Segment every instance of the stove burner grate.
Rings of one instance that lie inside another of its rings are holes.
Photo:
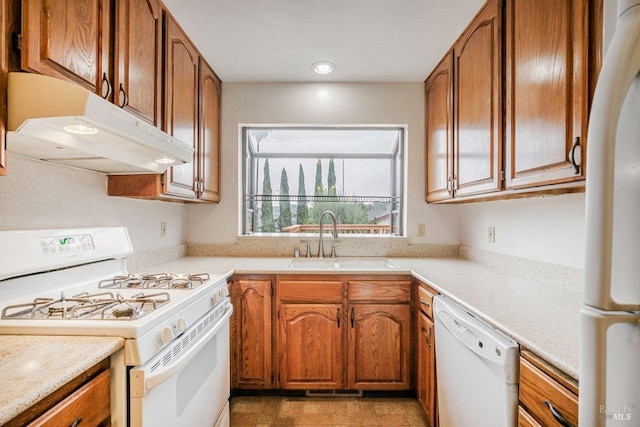
[[[180,275],[163,273],[155,273],[157,274],[135,275],[130,275],[116,276],[112,278],[103,280],[99,282],[99,288],[115,288],[122,289],[126,288],[145,289],[193,289],[198,286],[203,284],[210,280],[209,274],[205,273]]]
[[[94,294],[83,293],[67,299],[62,292],[59,299],[47,298],[37,298],[31,302],[7,306],[2,311],[1,319],[91,319],[130,320],[137,319],[170,302],[170,295],[166,292],[147,294],[141,293],[130,298],[125,298],[118,294],[114,296],[112,292],[102,292]]]

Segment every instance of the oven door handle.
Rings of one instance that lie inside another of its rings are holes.
[[[145,368],[133,369],[131,372],[131,393],[132,397],[143,397],[151,390],[164,382],[187,366],[190,362],[198,353],[210,340],[215,335],[219,332],[223,325],[226,324],[233,311],[232,306],[229,306],[229,308],[215,326],[203,336],[198,339],[198,341],[170,364],[150,374]],[[147,366],[153,366],[153,363],[148,363]]]

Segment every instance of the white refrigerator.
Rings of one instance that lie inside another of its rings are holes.
[[[586,246],[584,302],[581,312],[579,426],[584,427],[640,426],[640,0],[618,0],[616,10],[614,0],[605,0],[605,41],[607,48],[595,93],[589,122],[586,197]]]

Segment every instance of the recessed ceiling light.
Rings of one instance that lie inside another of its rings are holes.
[[[335,70],[336,66],[332,62],[328,61],[319,61],[312,64],[311,69],[315,72],[319,74],[328,74]]]

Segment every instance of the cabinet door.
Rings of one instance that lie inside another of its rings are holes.
[[[162,59],[162,10],[159,0],[117,0],[115,59],[114,103],[147,122],[159,128],[161,127]]]
[[[170,15],[166,15],[166,52],[165,63],[166,87],[165,91],[166,95],[165,115],[166,121],[166,132],[194,148],[194,157],[192,162],[178,166],[171,167],[167,170],[163,188],[166,194],[196,199],[196,178],[198,153],[197,149],[198,121],[198,53],[186,35]]]
[[[278,347],[279,357],[279,386],[283,389],[338,389],[343,388],[344,359],[342,326],[343,322],[340,304],[281,304],[279,311]]]
[[[354,304],[349,307],[350,324],[348,338],[348,374],[349,378],[348,387],[353,389],[372,390],[403,390],[410,389],[409,361],[410,353],[410,323],[411,318],[409,305],[396,304],[392,305],[380,304]]]
[[[519,406],[518,411],[518,427],[542,427],[522,406]]]
[[[90,426],[106,426],[111,425],[110,414],[111,403],[110,400],[110,372],[106,370],[49,410],[28,425],[30,427],[59,426],[73,426],[83,424]]]
[[[271,280],[245,280],[241,279],[236,281],[232,292],[234,304],[234,364],[233,387],[242,388],[271,388],[272,384],[271,377],[272,373],[271,310]]]
[[[10,34],[8,30],[11,11],[8,9],[12,1],[8,0],[0,0],[0,6],[3,13],[0,17],[0,176],[6,175],[6,144],[5,144],[7,120],[7,74],[9,70],[8,56],[9,54],[9,44]]]
[[[484,193],[499,190],[501,186],[500,174],[501,168],[502,133],[501,116],[502,71],[501,66],[501,10],[498,0],[489,0],[460,38],[454,47],[455,72],[454,83],[454,148],[455,158],[454,187],[456,196]]]
[[[588,95],[587,56],[588,8],[586,0],[516,0],[507,2],[506,37],[506,111],[507,188],[519,188],[585,179],[584,167],[574,168],[570,157],[575,156],[576,163],[585,165],[585,152],[584,139],[586,135]],[[581,147],[572,151],[573,144],[578,137]]]
[[[23,69],[71,81],[83,86],[94,93],[102,95],[110,79],[109,61],[111,56],[110,30],[110,0],[25,0],[22,2],[23,26],[22,53],[21,57]]]
[[[453,57],[450,51],[442,60],[426,81],[426,202],[432,202],[449,199],[453,196],[452,188],[453,174],[453,122],[452,118],[453,110],[452,104],[453,88]]]
[[[553,407],[555,412],[572,425],[578,425],[578,407],[579,401],[576,388],[568,389],[561,383],[537,367],[532,361],[528,360],[529,355],[525,352],[520,359],[520,375],[519,398],[521,405],[526,408],[528,413],[542,425],[556,425],[557,423],[549,405]]]
[[[417,399],[431,426],[435,426],[435,394],[436,390],[435,377],[435,364],[434,325],[432,321],[421,312],[419,312],[417,322],[417,361],[416,365],[417,369],[417,376],[416,385]]]
[[[220,202],[220,196],[220,102],[221,82],[209,66],[201,57],[200,62],[200,74],[199,147],[198,196],[201,200],[213,202]]]

